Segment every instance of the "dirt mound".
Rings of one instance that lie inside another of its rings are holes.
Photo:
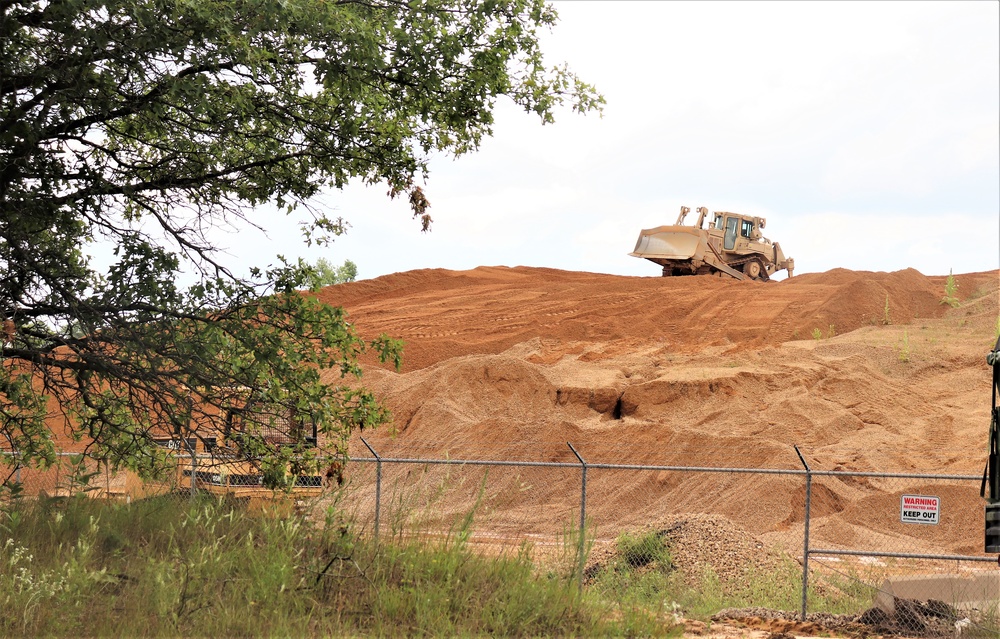
[[[394,415],[395,438],[387,430],[371,434],[370,443],[403,456],[409,447],[419,447],[421,455],[576,462],[565,442],[571,442],[589,462],[753,468],[802,468],[792,445],[799,445],[813,469],[980,473],[988,420],[989,380],[983,356],[993,343],[1000,309],[1000,271],[956,275],[958,308],[944,303],[946,276],[927,277],[912,269],[890,273],[835,270],[766,283],[733,281],[710,277],[638,278],[533,268],[480,267],[471,271],[418,270],[322,290],[321,299],[344,306],[360,335],[386,334],[405,340],[404,365],[400,374],[370,362],[363,381],[384,398]],[[604,530],[648,522],[665,512],[710,513],[726,517],[753,535],[769,535],[768,542],[801,536],[804,492],[797,476],[593,473],[587,490],[608,503],[629,503],[628,510],[604,512]],[[902,492],[920,487],[859,478],[823,478],[813,483],[814,532],[827,547],[869,535]],[[971,553],[979,543],[980,523],[972,522],[968,539],[926,529],[912,541],[916,549]],[[949,503],[981,515],[974,496],[949,492]]]
[[[344,305],[362,335],[385,333],[406,341],[402,375],[369,365],[364,382],[380,392],[394,411],[396,429],[408,437],[488,447],[522,435],[526,423],[535,441],[576,439],[627,442],[640,452],[667,440],[674,455],[722,437],[743,463],[766,464],[778,447],[801,444],[826,468],[973,469],[973,464],[957,455],[955,442],[981,433],[985,402],[988,381],[982,373],[982,353],[997,315],[997,272],[957,276],[961,309],[942,304],[944,277],[926,277],[911,269],[892,273],[853,272],[840,269],[774,283],[736,282],[709,277],[633,278],[542,269],[488,267],[466,272],[418,271],[325,289],[319,294],[327,301]],[[926,448],[925,454],[913,455],[913,445]],[[905,450],[891,444],[906,438]]]
[[[683,573],[687,582],[693,586],[699,585],[704,578],[706,570],[710,570],[726,586],[746,585],[747,580],[758,579],[779,569],[785,559],[723,516],[703,514],[669,516],[646,526],[646,530],[654,530],[663,538],[669,548],[673,565]]]
[[[327,288],[317,294],[323,300],[347,308],[358,329],[365,334],[387,333],[406,341],[404,371],[414,371],[460,355],[495,354],[536,337],[551,347],[579,346],[600,360],[644,347],[657,346],[689,354],[714,345],[735,351],[760,348],[794,339],[809,339],[815,329],[825,336],[883,323],[906,324],[917,318],[939,318],[949,309],[942,304],[944,277],[927,277],[912,269],[890,273],[858,272],[837,269],[824,273],[803,275],[780,282],[739,282],[710,277],[638,278],[521,267],[481,267],[470,271],[422,270]],[[996,279],[996,273],[958,276],[960,296],[972,294]]]

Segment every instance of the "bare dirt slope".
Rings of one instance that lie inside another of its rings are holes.
[[[320,298],[345,308],[359,333],[371,337],[383,332],[405,341],[404,367],[400,373],[369,364],[363,383],[379,391],[394,412],[396,437],[383,432],[371,435],[380,448],[464,457],[570,460],[569,440],[593,461],[782,468],[799,468],[792,444],[799,445],[815,468],[963,473],[981,473],[988,422],[989,378],[984,357],[995,339],[1000,308],[1000,271],[957,275],[959,308],[943,304],[946,277],[927,277],[912,269],[890,273],[837,270],[766,283],[738,282],[710,277],[638,278],[534,268],[481,267],[470,271],[418,270],[324,289]],[[656,480],[674,509],[715,512],[743,522],[757,534],[794,529],[804,495],[798,478],[721,479],[708,490],[702,477],[663,477]],[[894,499],[868,487],[839,482],[818,487],[817,508],[826,508],[832,537],[850,535],[864,527],[875,500]],[[622,498],[650,491],[648,480],[638,485],[616,484],[614,490]],[[952,551],[975,551],[971,541],[941,540]],[[969,528],[981,532],[981,507],[975,506]],[[725,489],[740,485],[738,497]]]

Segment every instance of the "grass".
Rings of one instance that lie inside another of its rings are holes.
[[[814,340],[820,340],[826,338],[831,338],[836,336],[836,329],[834,324],[830,324],[825,335],[820,328],[814,328],[811,334]]]
[[[664,611],[672,589],[674,567],[667,547],[662,537],[654,530],[641,535],[623,534],[617,541],[617,552],[611,561],[597,570],[590,580],[591,588],[608,600],[655,609],[659,612]]]
[[[707,565],[693,582],[676,569],[669,546],[657,531],[620,535],[613,556],[589,574],[582,590],[578,578],[579,548],[589,549],[589,540],[571,526],[565,529],[563,554],[555,564],[537,565],[527,544],[493,557],[469,549],[471,512],[439,540],[415,541],[402,534],[380,544],[355,534],[349,521],[332,508],[321,523],[273,512],[248,511],[240,505],[204,495],[196,499],[174,495],[135,501],[129,505],[83,498],[10,501],[0,512],[0,636],[267,636],[680,636],[677,615],[706,620],[723,608],[757,606],[788,611],[800,609],[801,567],[785,555],[773,570],[747,568],[739,579],[723,580]],[[871,605],[873,588],[885,576],[821,571],[810,578],[809,609],[815,611],[857,613]]]
[[[167,496],[120,504],[87,499],[19,501],[0,510],[0,636],[197,636],[436,635],[571,636],[678,635],[672,617],[637,606],[615,606],[580,588],[574,570],[544,574],[532,561],[529,547],[494,558],[475,554],[466,546],[468,520],[440,541],[376,543],[355,534],[350,526],[332,509],[322,523],[266,512],[249,513],[238,505],[218,499]]]
[[[705,566],[693,584],[669,564],[669,549],[663,546],[658,559],[642,565],[631,564],[621,550],[615,559],[597,571],[592,580],[591,587],[608,599],[654,609],[670,608],[683,611],[685,616],[705,620],[724,608],[764,607],[783,611],[799,611],[801,604],[802,567],[794,560],[784,555],[775,570],[762,571],[749,567],[739,580],[723,581],[709,566]],[[858,613],[871,605],[873,589],[863,579],[835,576],[811,580],[809,590],[809,609],[837,613]],[[647,536],[642,543],[650,543]]]
[[[641,535],[635,535],[628,533],[623,534],[617,541],[617,549],[620,560],[630,567],[637,568],[653,564],[665,570],[669,570],[673,567],[669,551],[662,537],[654,531]]]

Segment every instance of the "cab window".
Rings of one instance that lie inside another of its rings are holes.
[[[753,229],[753,224],[752,220],[742,220],[741,229],[741,236],[745,238],[751,238],[752,233]]]
[[[724,250],[733,250],[735,244],[737,232],[738,218],[727,217],[724,238]]]

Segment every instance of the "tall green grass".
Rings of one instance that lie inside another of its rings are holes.
[[[783,555],[773,570],[764,571],[749,566],[738,579],[722,580],[710,566],[705,565],[693,583],[673,565],[669,546],[658,532],[652,531],[639,535],[624,533],[617,541],[617,551],[611,560],[592,572],[589,588],[607,600],[640,606],[663,613],[670,609],[683,612],[686,617],[706,619],[725,608],[764,607],[777,610],[796,611],[801,607],[802,577],[800,564]],[[853,575],[825,575],[810,582],[809,590],[809,610],[837,613],[858,613],[871,605],[874,592],[872,580]]]
[[[469,517],[448,538],[429,542],[398,539],[381,545],[359,535],[333,509],[319,524],[279,513],[247,512],[238,505],[206,496],[198,499],[166,496],[126,504],[108,503],[87,499],[20,501],[0,509],[0,636],[175,636],[458,635],[481,636],[608,636],[680,634],[671,617],[636,606],[615,607],[580,589],[573,572],[544,572],[533,564],[528,546],[502,556],[482,556],[467,548]]]

